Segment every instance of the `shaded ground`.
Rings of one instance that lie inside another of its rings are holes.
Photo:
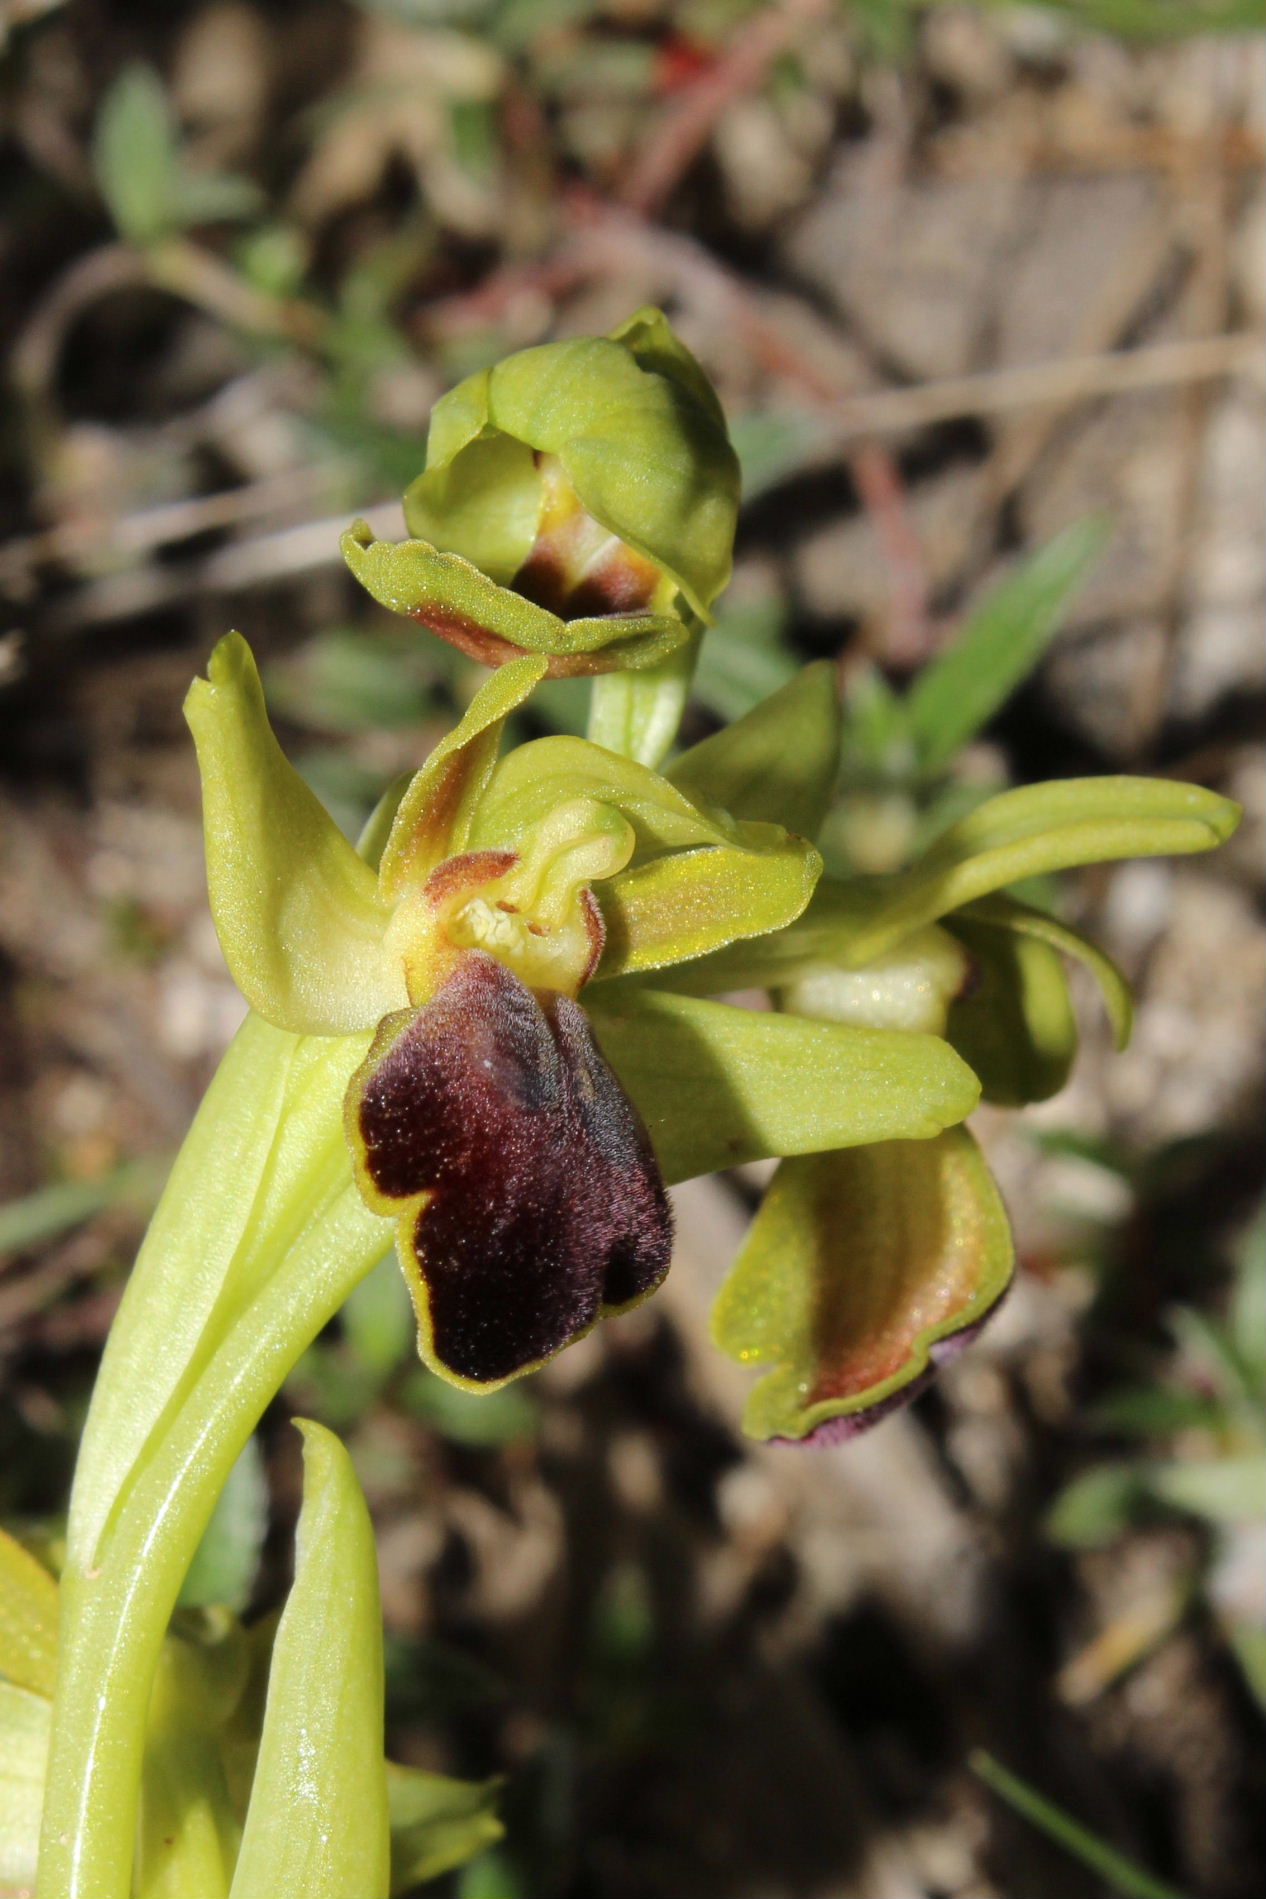
[[[691,717],[700,731],[820,652],[908,676],[1012,555],[1094,508],[1112,517],[1115,538],[1046,665],[962,764],[966,780],[1128,769],[1183,774],[1245,801],[1246,826],[1215,860],[1094,872],[1066,899],[1140,984],[1135,1044],[1116,1058],[1087,998],[1085,1050],[1071,1087],[1025,1118],[980,1117],[1015,1218],[1026,1272],[991,1332],[915,1409],[853,1445],[811,1454],[744,1446],[735,1429],[746,1379],[706,1343],[706,1306],[742,1230],[750,1182],[695,1182],[679,1191],[680,1258],[664,1295],[500,1400],[457,1403],[402,1361],[375,1378],[354,1336],[324,1340],[265,1424],[278,1521],[259,1603],[282,1589],[299,1473],[287,1415],[306,1407],[348,1435],[379,1524],[397,1750],[421,1762],[509,1772],[507,1890],[539,1898],[1088,1899],[1106,1889],[989,1796],[964,1763],[982,1745],[1138,1860],[1205,1899],[1238,1899],[1261,1885],[1261,1720],[1225,1630],[1263,1591],[1260,1525],[1159,1510],[1099,1550],[1058,1548],[1043,1526],[1062,1485],[1126,1444],[1093,1413],[1105,1394],[1175,1366],[1169,1308],[1218,1312],[1261,1185],[1261,393],[1242,340],[1261,324],[1262,44],[1244,37],[1137,50],[1070,34],[1050,15],[933,11],[898,66],[824,6],[718,15],[619,5],[484,38],[319,0],[304,6],[50,7],[5,47],[4,331],[12,368],[0,471],[11,527],[0,550],[0,1203],[65,1185],[10,1241],[0,1289],[0,1506],[8,1516],[57,1514],[99,1345],[160,1173],[239,1014],[204,907],[195,773],[178,705],[215,636],[238,623],[263,657],[292,751],[349,823],[384,780],[420,756],[472,681],[368,608],[335,564],[336,528],[406,479],[431,400],[462,367],[553,333],[603,329],[648,298],[667,304],[738,418],[749,484],[737,582]],[[263,194],[243,223],[200,226],[157,268],[118,246],[88,162],[93,117],[112,74],[138,55],[161,67],[186,129],[188,162],[250,176]],[[885,821],[884,787],[855,788],[852,828]],[[1144,1448],[1199,1460],[1203,1439],[1158,1431]],[[1110,393],[1122,350],[1142,384]]]

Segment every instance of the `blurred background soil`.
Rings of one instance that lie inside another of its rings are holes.
[[[350,1443],[380,1530],[393,1749],[407,1760],[507,1780],[508,1845],[453,1885],[470,1899],[1093,1899],[1110,1889],[987,1791],[966,1762],[982,1746],[1139,1864],[1200,1899],[1237,1899],[1261,1889],[1264,1527],[1242,1473],[1262,1441],[1224,1401],[1261,1243],[1263,673],[1261,552],[1264,53],[1252,10],[1121,0],[1057,11],[819,0],[363,0],[12,0],[0,9],[0,328],[8,361],[0,451],[0,1504],[7,1519],[56,1522],[98,1351],[157,1185],[240,1012],[204,902],[196,775],[179,703],[215,638],[232,623],[254,643],[288,750],[349,828],[388,778],[419,760],[475,685],[474,669],[371,605],[337,563],[337,530],[359,511],[393,535],[433,400],[466,370],[545,337],[606,329],[646,300],[662,304],[719,385],[742,452],[747,492],[736,577],[689,718],[699,736],[819,655],[839,656],[842,679],[908,680],[1019,554],[1094,511],[1113,535],[1042,667],[955,766],[960,788],[1104,770],[1178,774],[1242,800],[1245,826],[1215,858],[1103,869],[1066,883],[1064,913],[1099,936],[1139,986],[1134,1045],[1117,1057],[1088,993],[1074,1081],[1039,1110],[977,1117],[1018,1227],[1021,1281],[986,1337],[907,1413],[834,1450],[751,1447],[736,1429],[747,1377],[707,1343],[706,1307],[748,1218],[755,1176],[692,1182],[678,1191],[679,1259],[663,1296],[494,1399],[466,1399],[418,1370],[390,1272],[307,1357],[262,1428],[275,1517],[255,1607],[282,1593],[299,1484],[296,1410],[329,1420]],[[911,824],[898,769],[844,785],[838,852]],[[580,715],[574,689],[554,688],[543,715],[567,730]]]

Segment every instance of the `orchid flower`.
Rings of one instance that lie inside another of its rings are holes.
[[[437,406],[401,544],[376,542],[357,524],[343,541],[348,564],[376,598],[495,667],[456,727],[382,803],[353,847],[280,751],[246,642],[224,639],[186,702],[202,773],[211,909],[228,966],[251,1007],[179,1155],[110,1336],[80,1450],[68,1529],[40,1861],[41,1899],[127,1899],[153,1688],[182,1580],[242,1444],[301,1353],[394,1242],[415,1307],[420,1355],[444,1379],[490,1392],[654,1292],[669,1265],[671,1183],[761,1158],[780,1163],[716,1309],[717,1343],[764,1372],[744,1421],[755,1436],[820,1442],[872,1423],[973,1335],[1004,1293],[1013,1265],[1006,1217],[982,1156],[961,1124],[980,1098],[1031,1100],[1059,1085],[1076,1045],[1060,956],[1080,958],[1098,975],[1121,1036],[1128,1030],[1128,993],[1109,960],[1072,930],[1006,894],[1018,878],[1103,858],[1209,848],[1234,828],[1235,806],[1195,787],[1128,777],[1028,787],[988,801],[893,877],[829,879],[813,842],[836,784],[841,723],[832,668],[812,665],[760,707],[668,764],[700,637],[729,568],[738,481],[719,406],[701,371],[657,312],[642,311],[611,336],[529,349],[460,385]],[[306,1808],[277,1885],[289,1727],[282,1712],[265,1742],[230,1899],[334,1899],[350,1888],[319,1860],[321,1814]],[[536,738],[501,755],[506,723],[551,672],[593,675],[589,737]],[[337,1786],[334,1709],[324,1727],[301,1716],[316,1785]],[[278,1641],[278,1708],[297,1707],[302,1644]],[[376,1857],[362,1899],[387,1892],[376,1763]],[[769,1006],[738,1006],[732,992],[756,989]]]

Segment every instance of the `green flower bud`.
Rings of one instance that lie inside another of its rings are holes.
[[[344,538],[344,555],[374,597],[490,664],[526,650],[547,655],[552,674],[632,670],[661,664],[708,615],[729,577],[740,477],[718,401],[702,371],[659,311],[645,308],[605,338],[582,338],[528,348],[462,382],[437,403],[430,422],[426,466],[403,498],[411,540],[397,545],[373,542],[360,525]]]

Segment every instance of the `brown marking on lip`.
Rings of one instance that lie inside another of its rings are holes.
[[[503,848],[464,853],[447,859],[432,871],[424,886],[424,894],[431,904],[437,908],[450,902],[456,897],[505,874],[519,861],[518,853]],[[510,909],[514,906],[499,904],[497,908]]]
[[[348,1130],[363,1191],[378,1211],[399,1214],[399,1241],[423,1327],[437,1364],[474,1383],[494,1384],[534,1365],[585,1331],[604,1313],[644,1298],[666,1274],[671,1250],[671,1215],[649,1137],[593,1039],[584,1011],[568,997],[534,992],[488,954],[470,950],[426,1007],[388,1019],[348,1090]]]

